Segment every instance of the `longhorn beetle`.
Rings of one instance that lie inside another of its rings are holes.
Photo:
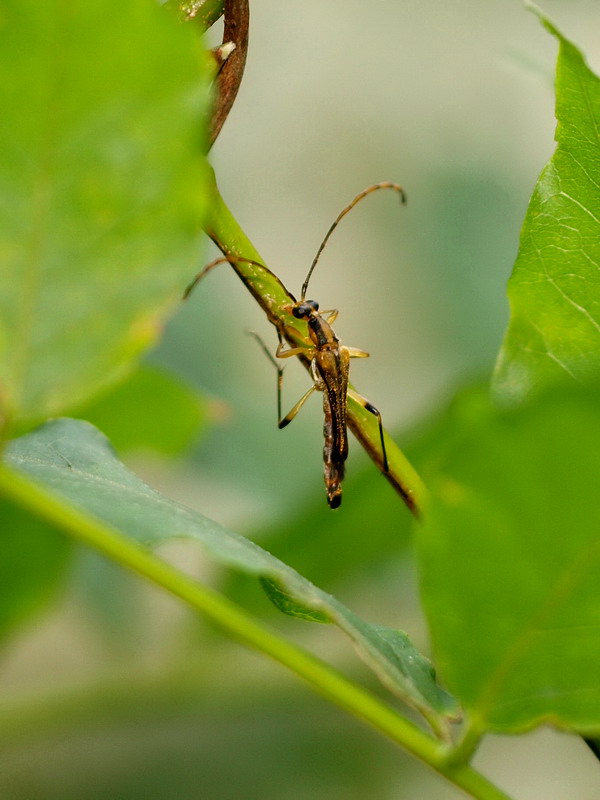
[[[286,347],[278,329],[279,343],[275,356],[280,359],[301,355],[310,360],[310,368],[314,383],[285,416],[281,417],[281,396],[283,368],[277,362],[259,336],[252,333],[277,370],[278,398],[278,425],[280,429],[289,424],[314,390],[323,392],[324,429],[324,445],[323,449],[324,475],[328,504],[333,509],[338,508],[342,500],[342,484],[348,452],[347,419],[346,403],[349,395],[378,419],[384,473],[389,471],[380,411],[366,399],[348,387],[350,358],[364,358],[370,356],[367,352],[341,344],[331,326],[339,314],[338,310],[319,311],[319,304],[313,300],[305,300],[310,278],[327,241],[340,221],[358,202],[371,193],[380,189],[394,189],[399,195],[402,203],[406,202],[405,191],[397,184],[385,181],[371,186],[359,193],[341,212],[331,226],[318,249],[301,289],[301,296],[299,302],[288,292],[294,303],[282,309],[308,325],[308,335],[300,346]],[[186,289],[184,298],[188,297],[193,288],[208,272],[221,263],[247,263],[258,267],[278,280],[274,274],[265,265],[253,260],[231,255],[219,258],[205,266]]]

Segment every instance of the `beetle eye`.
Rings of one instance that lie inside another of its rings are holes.
[[[319,303],[313,300],[309,300],[305,302],[308,305],[315,311],[318,311],[319,307]]]
[[[313,309],[311,305],[307,302],[302,302],[293,307],[292,312],[293,316],[299,319],[303,319],[310,316]]]

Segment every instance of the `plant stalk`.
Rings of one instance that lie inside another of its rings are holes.
[[[380,444],[379,431],[376,418],[352,398],[347,397],[348,426],[383,475],[400,495],[411,512],[417,517],[421,516],[428,492],[421,478],[389,434],[384,434],[389,466],[388,471],[384,469]],[[294,318],[288,310],[294,299],[284,285],[273,274],[272,279],[252,265],[241,261],[232,261],[231,266],[279,333],[292,347],[305,344],[307,336],[305,323]],[[206,232],[226,256],[239,257],[265,263],[222,199],[215,184],[213,189],[212,212]],[[301,354],[298,358],[310,373],[310,360]]]

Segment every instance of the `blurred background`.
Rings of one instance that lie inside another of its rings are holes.
[[[505,286],[517,251],[519,230],[536,178],[554,148],[553,75],[557,44],[518,0],[389,0],[282,3],[272,0],[251,0],[250,48],[242,89],[211,155],[221,193],[266,262],[296,295],[329,224],[358,191],[382,179],[402,183],[410,200],[404,209],[390,192],[367,197],[337,228],[313,276],[309,294],[325,308],[341,309],[335,330],[346,344],[370,351],[372,358],[353,363],[353,382],[382,412],[386,425],[415,459],[427,446],[429,426],[459,387],[485,379],[491,371],[508,317]],[[170,799],[426,798],[449,800],[463,796],[350,718],[330,707],[277,667],[229,642],[177,604],[87,554],[80,555],[57,602],[5,645],[0,671],[6,697],[0,708],[0,796],[3,800]],[[410,546],[408,512],[352,441],[343,507],[334,514],[326,506],[321,467],[322,405],[315,396],[285,431],[276,430],[275,372],[246,331],[256,330],[275,346],[275,334],[235,275],[225,267],[210,274],[169,325],[148,363],[175,373],[204,396],[208,419],[202,434],[184,456],[170,461],[140,450],[123,454],[125,461],[157,490],[256,540],[370,620],[406,629],[419,647],[428,649]],[[597,799],[599,767],[579,739],[547,730],[516,739],[489,736],[474,763],[519,800]],[[275,626],[367,684],[371,681],[343,640],[327,629],[280,617],[252,583],[213,573],[193,547],[165,548],[164,555],[220,586]],[[543,8],[600,72],[600,5],[592,0],[545,0]],[[308,388],[309,378],[297,363],[286,367],[285,410]],[[198,264],[215,256],[208,245]]]

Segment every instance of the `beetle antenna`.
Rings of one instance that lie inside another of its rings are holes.
[[[404,189],[397,184],[390,182],[380,182],[365,189],[356,196],[349,205],[345,207],[333,223],[327,233],[321,244],[311,265],[306,278],[302,286],[301,295],[301,300],[305,299],[309,281],[313,271],[324,248],[329,238],[343,217],[361,200],[368,195],[380,189],[392,189],[399,193],[402,205],[406,203],[406,195]]]
[[[184,300],[188,298],[194,288],[207,273],[217,266],[223,263],[228,263],[232,264],[239,263],[246,263],[261,268],[269,275],[274,278],[283,286],[280,281],[266,265],[254,260],[240,256],[232,255],[220,257],[206,265],[195,277],[185,290],[183,297]]]

